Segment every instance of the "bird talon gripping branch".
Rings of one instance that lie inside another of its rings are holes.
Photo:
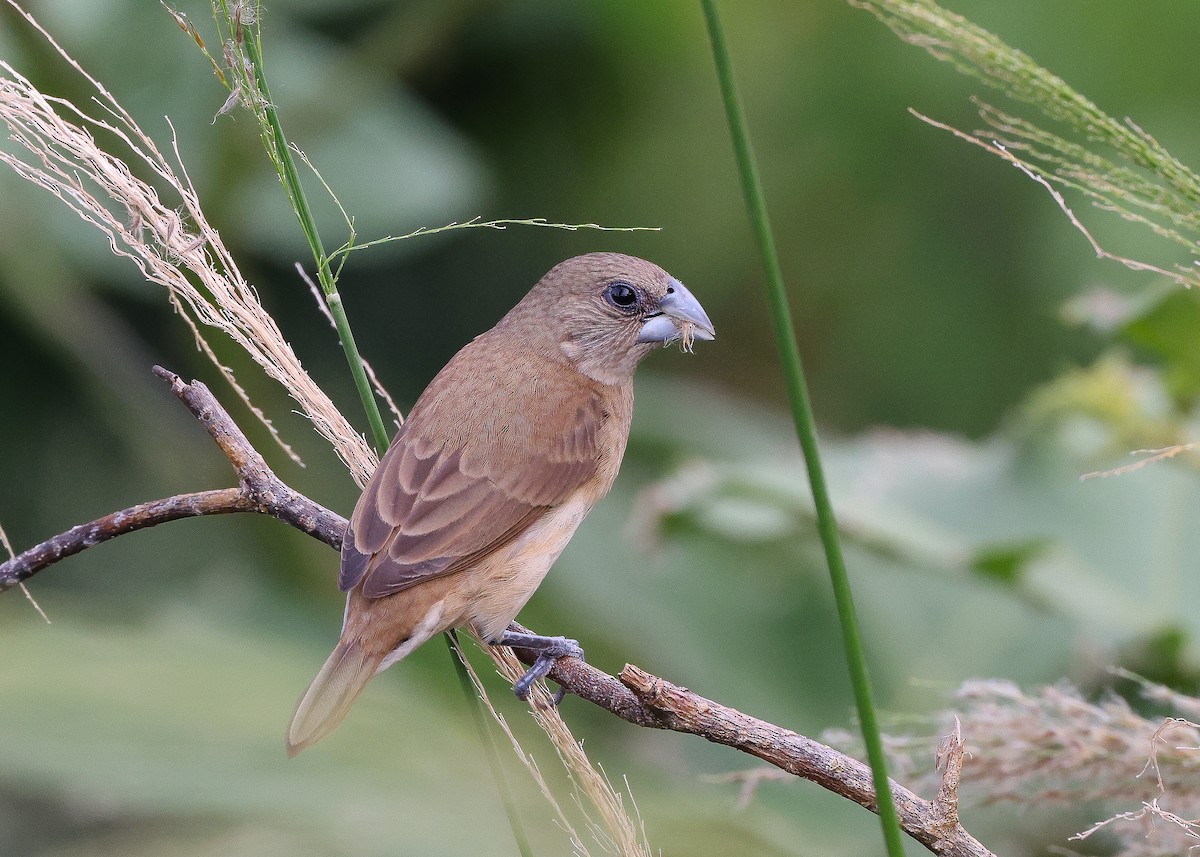
[[[547,657],[552,661],[562,657],[572,657],[585,660],[585,653],[576,640],[560,636],[545,636],[506,630],[500,638],[493,644],[534,651],[541,657]]]
[[[589,510],[611,488],[626,446],[632,413],[634,369],[657,345],[713,339],[716,332],[700,304],[682,284],[656,265],[622,254],[596,253],[567,260],[549,271],[504,318],[457,353],[421,394],[357,503],[344,537],[338,586],[348,594],[342,633],[336,648],[297,705],[286,741],[292,756],[335,729],[371,677],[402,658],[431,637],[453,628],[470,626],[480,638],[534,650],[539,658],[513,689],[524,699],[533,682],[549,673],[557,657],[584,655],[576,640],[525,635],[515,644],[505,630],[534,592]]]
[[[536,681],[547,676],[552,669],[556,659],[545,655],[539,655],[535,662],[513,685],[513,690],[516,697],[522,701],[527,701],[533,686]]]
[[[544,678],[549,674],[557,660],[562,657],[571,657],[584,660],[586,655],[576,640],[558,636],[551,637],[510,631],[506,631],[500,640],[496,641],[493,645],[503,645],[538,653],[535,661],[513,686],[514,694],[523,701],[527,701],[533,684],[539,679]],[[558,705],[565,696],[565,689],[560,688],[553,697],[553,705]]]

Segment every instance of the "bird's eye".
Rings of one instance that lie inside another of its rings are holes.
[[[638,301],[638,294],[635,288],[627,283],[618,281],[609,285],[605,291],[605,295],[610,304],[619,309],[627,311],[636,305]]]

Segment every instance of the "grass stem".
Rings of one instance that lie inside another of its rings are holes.
[[[490,769],[498,787],[517,846],[522,857],[532,857],[533,853],[523,826],[504,772],[503,766],[494,737],[492,725],[485,712],[483,703],[476,691],[465,663],[466,654],[462,649],[455,631],[451,630],[444,635],[449,648],[464,695],[473,703],[470,707],[477,730],[482,737]]]
[[[824,548],[842,630],[843,644],[877,796],[878,811],[889,856],[904,857],[900,826],[888,780],[886,764],[853,597],[841,549],[838,530],[821,463],[816,430],[789,305],[743,110],[738,96],[725,37],[714,0],[701,0],[746,205],[766,274],[770,314],[780,354],[795,427],[807,467],[821,541]]]
[[[244,42],[247,57],[253,70],[255,86],[262,98],[261,110],[269,132],[271,156],[317,265],[318,280],[330,311],[357,390],[368,419],[377,453],[381,454],[388,447],[388,434],[368,379],[332,272],[289,146],[271,96],[261,60],[260,31],[255,28],[245,33]]]
[[[345,309],[310,207],[303,189],[291,150],[271,96],[261,57],[261,32],[257,27],[238,29],[238,23],[229,17],[230,28],[236,38],[241,38],[252,73],[254,86],[261,98],[258,108],[264,141],[317,265],[318,281],[332,317],[355,384],[370,425],[377,453],[382,454],[389,444],[389,438],[354,338]],[[481,740],[521,857],[532,857],[532,852],[509,787],[504,775],[501,760],[481,702],[476,695],[457,651],[457,640],[448,632],[445,641]]]

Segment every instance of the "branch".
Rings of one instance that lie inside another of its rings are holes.
[[[809,780],[874,812],[876,808],[871,769],[862,762],[814,740],[700,696],[627,663],[617,679],[578,659],[562,658],[548,676],[565,689],[638,726],[689,733],[757,757],[789,773]],[[945,808],[957,788],[957,767],[952,767],[954,780],[947,776],[938,803],[927,801],[892,780],[891,785],[902,829],[935,854],[951,857],[993,857],[992,853],[971,836]],[[523,661],[532,662],[532,653],[516,651]]]
[[[806,737],[702,697],[628,664],[616,678],[574,658],[561,658],[548,676],[568,691],[637,726],[690,733],[762,759],[791,774],[809,780],[872,811],[877,811],[870,768],[856,759]],[[0,592],[62,559],[115,536],[172,520],[201,515],[253,512],[270,515],[339,550],[347,521],[289,487],[277,477],[201,381],[185,383],[176,375],[156,366],[155,371],[204,426],[238,473],[239,487],[180,495],[139,505],[74,528],[0,564]],[[893,781],[892,787],[903,830],[931,851],[947,857],[994,857],[958,823],[954,800],[962,751],[950,766],[937,802],[926,801]],[[531,663],[535,654],[515,649],[521,659]]]
[[[70,529],[0,564],[0,592],[22,582],[57,561],[115,537],[166,522],[194,516],[250,512],[270,515],[340,550],[346,521],[288,486],[277,477],[205,385],[197,380],[187,385],[176,374],[156,366],[153,372],[171,384],[172,390],[206,429],[233,466],[239,477],[239,487],[185,494],[137,505]]]
[[[60,560],[117,536],[170,521],[194,516],[254,511],[241,489],[219,489],[176,496],[137,505],[111,514],[89,523],[76,526],[16,556],[0,565],[0,592],[26,580],[34,574]]]

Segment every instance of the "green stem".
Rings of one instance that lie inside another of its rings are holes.
[[[838,530],[821,463],[815,425],[790,310],[742,108],[738,97],[726,42],[714,0],[701,0],[747,209],[766,272],[770,312],[786,381],[794,423],[807,467],[820,536],[824,549],[842,630],[843,644],[877,796],[878,811],[889,856],[904,857],[903,841],[887,774],[887,769],[853,597],[840,546]]]
[[[522,857],[532,857],[532,851],[519,816],[504,774],[501,759],[495,743],[494,736],[489,720],[484,714],[483,705],[473,684],[464,662],[466,656],[460,645],[456,632],[452,630],[444,635],[450,651],[463,692],[474,703],[471,708],[476,727],[483,740],[489,765],[500,792],[511,829]]]
[[[245,33],[246,52],[252,66],[257,88],[263,100],[262,107],[271,136],[272,146],[281,180],[292,204],[317,265],[318,278],[345,354],[372,431],[377,453],[381,453],[388,447],[388,435],[365,370],[321,240],[276,110],[271,97],[262,64],[257,30]]]
[[[332,317],[373,434],[377,453],[382,453],[389,445],[387,432],[367,376],[326,254],[269,90],[262,64],[258,29],[245,33],[246,54],[253,69],[255,85],[262,98],[261,106],[269,135],[269,151],[273,149],[275,162],[282,183],[299,221],[317,265],[318,279]],[[532,857],[532,851],[503,773],[501,761],[480,700],[474,691],[457,649],[457,641],[451,632],[445,635],[446,643],[482,741],[517,845],[522,857]]]

